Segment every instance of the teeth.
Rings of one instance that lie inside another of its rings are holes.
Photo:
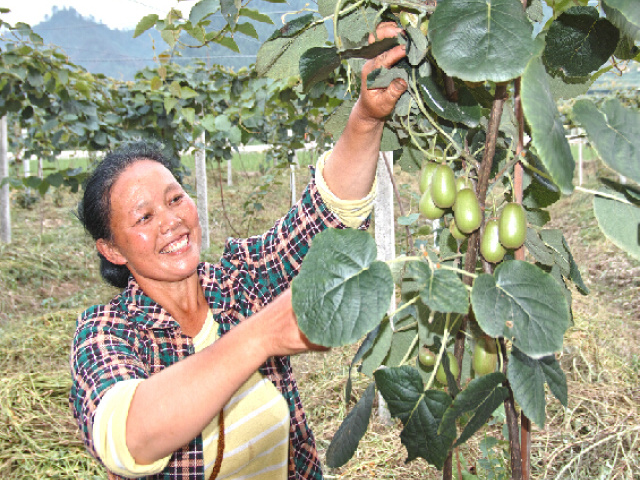
[[[185,237],[183,237],[179,240],[175,242],[174,242],[162,250],[161,253],[171,253],[185,247],[188,243],[188,239],[185,235]]]

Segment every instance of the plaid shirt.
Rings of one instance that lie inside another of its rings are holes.
[[[73,382],[70,398],[71,406],[88,450],[96,457],[92,441],[92,420],[99,402],[109,388],[117,381],[134,378],[144,379],[194,353],[192,339],[181,332],[179,324],[159,305],[145,295],[132,277],[127,288],[107,305],[96,305],[85,311],[79,318],[72,348],[71,363]],[[234,325],[258,311],[286,289],[297,272],[314,236],[327,227],[344,228],[338,218],[328,210],[312,180],[298,203],[265,234],[242,240],[229,239],[219,264],[201,263],[198,268],[199,277],[214,318],[219,324],[219,332],[222,336]],[[290,434],[289,480],[322,479],[322,474],[313,436],[308,426],[291,368],[289,357],[272,357],[259,369],[282,393],[291,411]],[[199,435],[190,444],[175,452],[164,472],[148,478],[161,479],[204,479],[202,439]],[[109,479],[121,479],[110,471]]]

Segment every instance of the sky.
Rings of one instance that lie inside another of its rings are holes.
[[[12,25],[18,22],[23,22],[33,26],[45,20],[45,16],[51,15],[54,5],[60,8],[67,7],[72,7],[84,17],[93,17],[96,21],[104,24],[113,29],[133,29],[141,18],[146,15],[154,13],[163,18],[172,7],[180,9],[184,14],[188,13],[195,0],[189,0],[178,3],[179,0],[33,0],[0,0],[0,7],[10,8],[11,12],[0,17]]]

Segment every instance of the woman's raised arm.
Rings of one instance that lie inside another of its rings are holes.
[[[386,88],[367,90],[367,75],[376,68],[392,66],[406,55],[405,46],[399,45],[366,62],[362,71],[362,83],[360,96],[351,112],[344,131],[338,140],[330,157],[326,162],[323,174],[327,187],[339,198],[345,200],[355,200],[365,197],[370,191],[374,180],[385,119],[392,113],[396,103],[407,88],[407,84],[401,79],[396,79]],[[403,31],[393,23],[381,23],[376,32],[378,39],[395,37]],[[370,44],[376,39],[370,34]]]

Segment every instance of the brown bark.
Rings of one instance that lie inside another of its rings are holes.
[[[522,463],[520,439],[518,424],[518,420],[513,393],[508,381],[507,380],[506,385],[509,391],[509,395],[504,404],[509,435],[511,462],[511,470],[512,480],[522,480]],[[499,341],[502,355],[505,360],[503,367],[503,374],[507,372],[507,350],[505,340],[501,338]]]

